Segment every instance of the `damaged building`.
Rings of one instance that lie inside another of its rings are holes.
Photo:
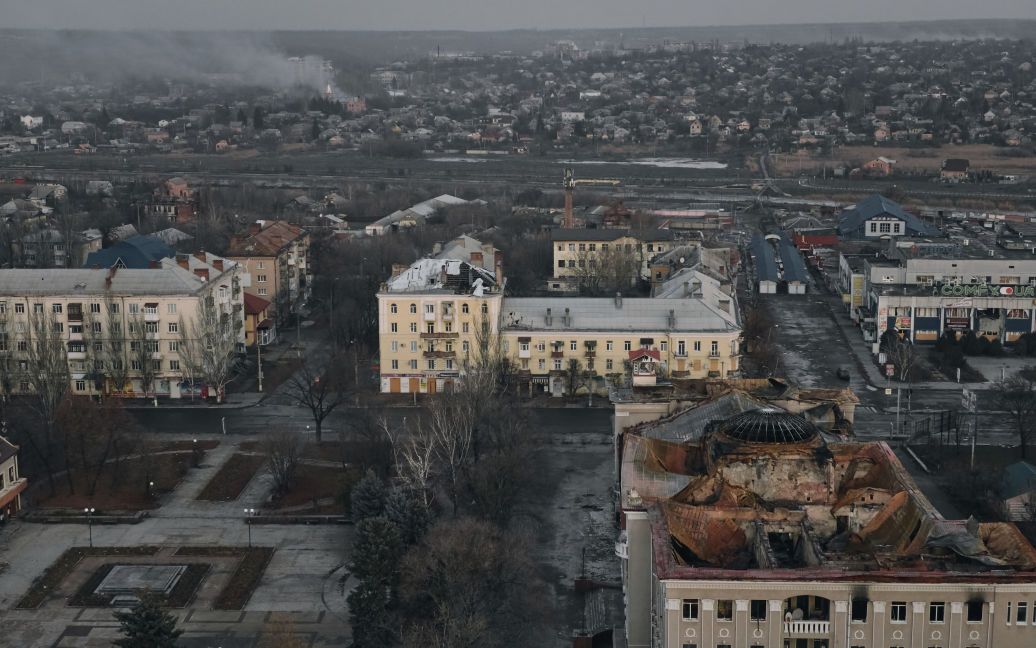
[[[642,407],[639,421],[618,430],[621,534],[615,549],[621,560],[626,610],[626,639],[629,647],[728,648],[1018,648],[1036,646],[1036,551],[1013,524],[944,519],[926,498],[886,443],[852,441],[852,411],[857,399],[847,390],[799,390],[777,381],[717,381],[698,388],[698,399],[686,393],[681,405],[650,420]],[[616,420],[637,414],[636,405],[660,407],[661,396],[620,394],[616,404]]]

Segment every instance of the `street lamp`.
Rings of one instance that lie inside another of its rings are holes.
[[[92,549],[93,546],[92,533],[92,516],[97,509],[90,507],[83,509],[85,515],[86,515],[88,522],[89,545]]]
[[[148,481],[147,488],[147,493],[148,497],[152,497],[153,495],[154,481]]]
[[[245,508],[244,513],[246,516],[246,524],[248,532],[248,547],[251,548],[252,546],[251,525],[251,518],[257,514],[258,510],[254,508]]]

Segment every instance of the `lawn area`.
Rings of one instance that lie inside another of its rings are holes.
[[[235,453],[223,464],[219,470],[211,479],[196,499],[208,501],[232,501],[238,498],[244,489],[265,461],[264,456],[239,453]]]
[[[145,459],[138,457],[106,464],[102,470],[93,494],[88,494],[94,475],[81,470],[73,471],[70,485],[67,474],[55,477],[56,493],[52,496],[46,483],[42,479],[37,491],[36,507],[51,509],[81,509],[87,507],[97,508],[98,512],[146,510],[159,507],[158,495],[172,491],[187,473],[193,463],[193,452],[188,451],[152,455],[149,468]],[[149,495],[149,481],[154,483]]]
[[[357,469],[344,470],[337,468],[299,464],[295,483],[289,492],[271,502],[275,512],[311,514],[343,514],[348,511],[344,502],[340,501],[340,496],[348,490],[361,476]],[[307,507],[302,510],[288,510],[296,507]]]

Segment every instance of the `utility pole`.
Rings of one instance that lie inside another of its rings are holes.
[[[257,329],[256,334],[257,359],[258,371],[257,369],[258,391],[263,392],[263,374],[262,365],[261,348],[262,346]]]

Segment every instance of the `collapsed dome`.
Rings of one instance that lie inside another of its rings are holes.
[[[717,432],[731,439],[742,443],[759,444],[792,444],[808,442],[818,439],[820,435],[816,426],[798,415],[774,408],[762,408],[741,413],[730,418],[720,424]]]

